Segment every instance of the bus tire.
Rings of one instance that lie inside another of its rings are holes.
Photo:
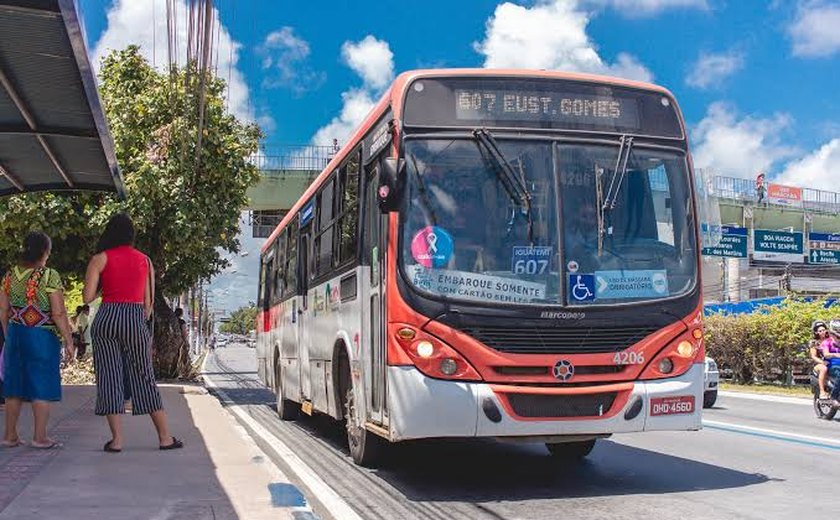
[[[357,423],[354,403],[355,399],[352,384],[346,393],[346,412],[345,419],[349,451],[352,459],[358,465],[369,468],[376,468],[380,460],[385,447],[384,440]]]
[[[292,421],[297,419],[299,415],[301,407],[300,403],[295,402],[285,398],[281,374],[281,370],[278,366],[276,380],[276,408],[279,418],[283,421]]]
[[[592,439],[585,441],[579,441],[563,443],[546,443],[546,447],[552,457],[559,460],[572,461],[581,460],[589,455],[595,446],[596,439]]]

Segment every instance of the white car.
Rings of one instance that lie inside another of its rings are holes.
[[[703,406],[705,408],[709,408],[713,407],[716,401],[718,393],[719,377],[719,371],[716,363],[711,357],[705,357],[704,391]]]

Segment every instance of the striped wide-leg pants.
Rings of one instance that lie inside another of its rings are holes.
[[[151,357],[151,338],[149,329],[145,321],[143,304],[111,303],[103,303],[95,316],[91,328],[97,396],[95,411],[97,415],[121,414],[125,412],[125,401],[130,393],[133,415],[144,415],[163,409],[162,400],[155,380]]]

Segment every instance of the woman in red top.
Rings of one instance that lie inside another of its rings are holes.
[[[150,415],[158,434],[161,450],[183,448],[183,443],[170,435],[160,394],[155,381],[151,358],[151,335],[146,322],[151,315],[154,298],[154,269],[148,257],[134,248],[135,230],[133,223],[128,215],[120,213],[110,219],[99,241],[96,254],[91,258],[87,270],[83,297],[86,304],[92,302],[101,290],[102,303],[91,326],[96,381],[97,387],[96,414],[106,416],[113,438],[104,445],[105,452],[119,452],[122,448],[123,437],[120,417],[125,411],[126,394],[130,393],[133,415]]]

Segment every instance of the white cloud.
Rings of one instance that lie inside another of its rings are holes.
[[[166,2],[142,0],[115,0],[107,14],[107,27],[93,49],[94,66],[98,72],[101,59],[112,50],[122,50],[130,44],[139,45],[142,53],[151,63],[161,69],[165,69],[168,60]],[[218,75],[228,81],[228,104],[230,112],[242,119],[248,121],[256,121],[255,111],[250,101],[250,91],[243,74],[238,68],[239,54],[241,44],[233,40],[227,28],[223,26],[219,29],[218,40],[215,44],[218,50],[218,60],[217,67]],[[187,8],[185,0],[175,0],[178,16],[177,36],[178,42],[178,61],[181,65],[186,61],[187,23]],[[220,23],[218,10],[213,9],[214,28]]]
[[[694,164],[699,168],[708,168],[717,174],[745,178],[753,178],[757,172],[770,170],[774,164],[795,154],[796,148],[786,145],[782,138],[782,132],[789,127],[791,120],[788,115],[778,114],[770,118],[758,118],[749,116],[738,119],[734,107],[722,102],[717,102],[709,106],[706,117],[696,126],[693,133],[694,143],[693,150]]]
[[[604,6],[609,6],[629,16],[636,16],[657,13],[667,9],[678,8],[687,8],[708,9],[709,7],[707,0],[589,0],[589,3]]]
[[[257,53],[262,57],[262,67],[267,73],[262,85],[267,88],[280,87],[288,87],[298,94],[318,87],[325,81],[325,74],[312,71],[306,66],[305,62],[311,51],[308,43],[296,35],[293,28],[287,26],[275,31],[271,32],[257,49]]]
[[[734,74],[742,68],[744,64],[744,56],[742,52],[736,50],[732,50],[727,52],[717,54],[711,53],[701,53],[697,61],[691,66],[691,70],[686,78],[686,83],[690,86],[702,89],[720,85],[725,80]]]
[[[358,42],[345,42],[342,46],[342,57],[346,64],[358,74],[363,79],[365,86],[374,89],[382,89],[390,83],[394,76],[394,69],[393,54],[387,42],[377,39],[370,34]]]
[[[345,63],[359,75],[363,82],[362,87],[352,88],[342,93],[343,106],[338,116],[334,117],[330,122],[315,133],[311,141],[314,145],[332,145],[335,138],[340,145],[345,143],[355,129],[374,106],[381,92],[394,78],[393,54],[390,49],[388,43],[369,35],[358,42],[345,42],[342,46],[342,57]]]
[[[375,101],[368,90],[362,89],[352,89],[342,93],[343,105],[339,115],[333,118],[330,123],[318,130],[312,138],[312,143],[316,145],[332,145],[333,139],[337,139],[340,145],[344,144],[352,134],[355,129],[375,105]]]
[[[840,138],[834,138],[823,146],[802,158],[789,163],[779,178],[780,182],[792,185],[834,191],[838,191],[837,181],[840,177]]]
[[[840,5],[823,1],[810,1],[800,3],[796,18],[788,29],[790,35],[793,41],[793,51],[794,55],[805,57],[826,57],[840,51]]]
[[[577,0],[553,0],[528,7],[506,2],[497,6],[493,16],[487,21],[485,39],[474,44],[475,50],[485,56],[484,67],[495,68],[553,69],[604,74],[651,82],[653,74],[633,56],[625,53],[620,54],[614,64],[609,64],[602,59],[586,31],[591,15],[584,11]]]

